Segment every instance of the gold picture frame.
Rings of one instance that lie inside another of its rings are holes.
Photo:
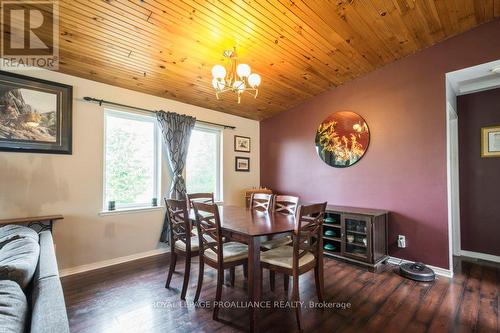
[[[485,127],[481,128],[481,157],[483,158],[500,157],[500,125],[498,126],[493,126]]]

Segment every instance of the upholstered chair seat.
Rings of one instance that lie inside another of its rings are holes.
[[[223,244],[223,262],[230,262],[240,260],[248,257],[248,246],[245,244],[237,242],[229,242]],[[204,252],[205,256],[214,261],[217,261],[217,255],[213,250],[209,249]]]
[[[292,269],[293,265],[293,246],[281,246],[261,253],[261,262],[266,262],[266,263],[285,268]],[[310,252],[306,252],[299,260],[299,267],[306,265],[314,261],[315,259],[314,255]],[[303,250],[299,252],[302,254]]]
[[[197,234],[196,236],[191,237],[191,251],[197,251],[199,248],[199,242]],[[177,240],[175,243],[175,248],[178,249],[182,251],[186,251],[186,243],[180,240]]]
[[[292,243],[292,239],[291,236],[285,236],[287,237],[283,237],[269,240],[261,242],[261,248],[264,250],[269,250],[283,246],[288,245]]]

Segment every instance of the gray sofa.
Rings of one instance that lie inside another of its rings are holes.
[[[8,225],[0,228],[0,333],[21,332],[44,333],[64,333],[69,332],[69,328],[63,292],[59,277],[51,231],[43,231],[39,233],[27,227],[15,225]]]

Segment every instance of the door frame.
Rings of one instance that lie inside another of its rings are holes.
[[[448,216],[449,251],[450,269],[452,269],[453,263],[453,255],[461,256],[460,218],[459,172],[459,162],[458,121],[458,115],[454,107],[447,101],[446,112],[447,146],[447,178]]]

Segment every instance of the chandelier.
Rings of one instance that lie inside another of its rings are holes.
[[[236,47],[234,50],[227,50],[223,52],[224,57],[228,58],[229,66],[227,71],[223,65],[215,65],[212,69],[213,78],[212,83],[218,100],[221,93],[232,92],[237,94],[238,104],[241,102],[241,95],[246,92],[252,95],[255,99],[258,94],[258,87],[261,83],[261,79],[260,75],[251,72],[250,66],[242,63],[238,64],[238,60],[236,51]]]

